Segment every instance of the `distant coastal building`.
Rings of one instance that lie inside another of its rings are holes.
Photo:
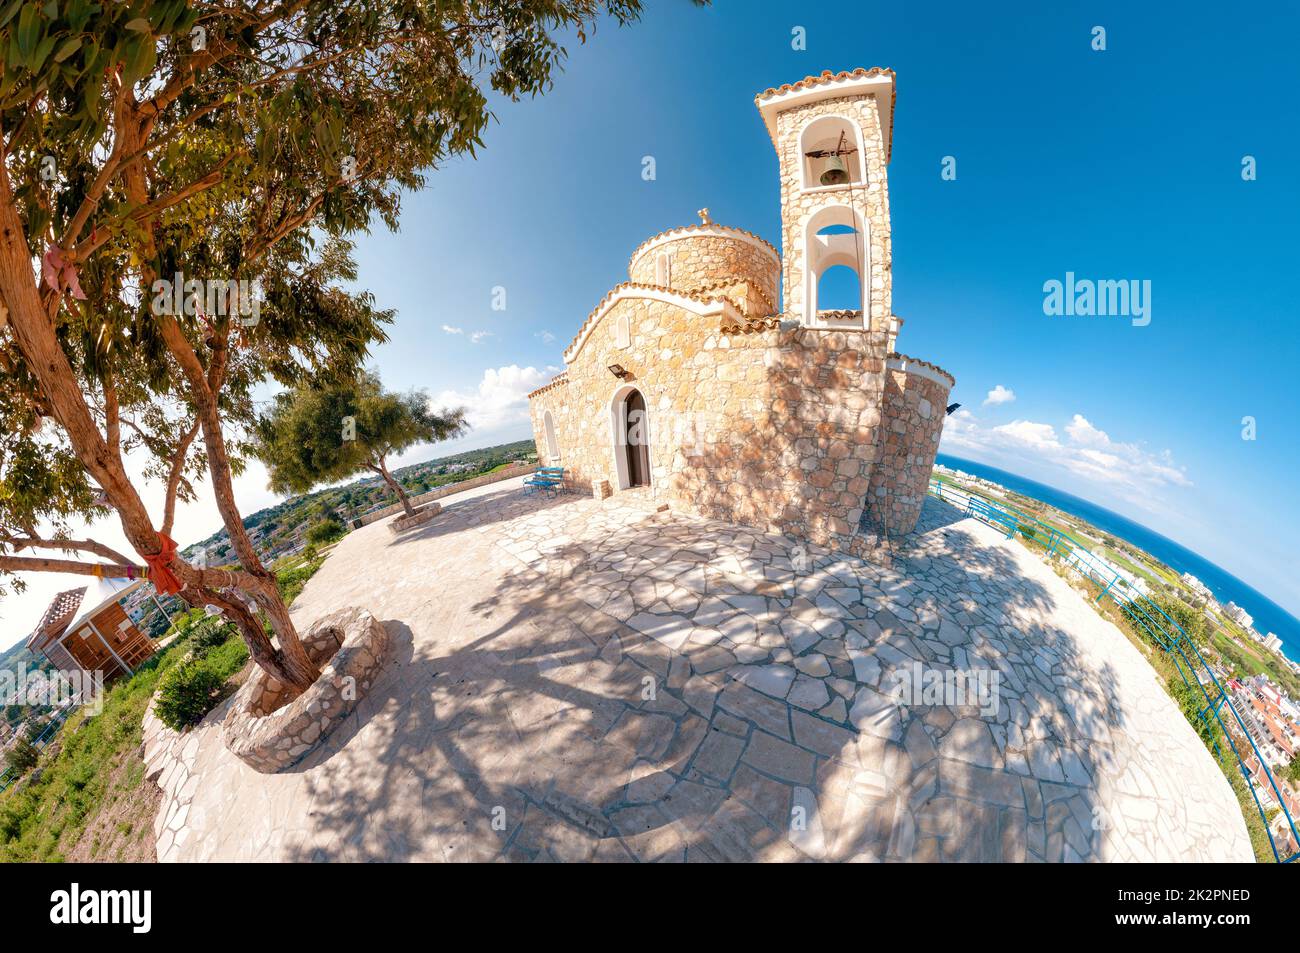
[[[862,531],[902,534],[913,530],[925,500],[953,378],[945,370],[894,349],[903,320],[892,312],[892,255],[887,172],[893,127],[894,73],[884,68],[819,75],[761,93],[755,102],[778,156],[782,251],[748,231],[714,222],[703,208],[700,223],[674,228],[646,240],[631,255],[627,281],[614,287],[587,318],[564,354],[565,370],[529,396],[536,444],[543,464],[566,469],[566,479],[602,497],[643,486],[642,494],[700,515],[798,536],[851,553],[867,547]],[[858,280],[852,302],[827,302],[822,277],[843,266]]]
[[[1280,651],[1282,643],[1280,638],[1275,634],[1271,632],[1264,637],[1263,643],[1265,647],[1273,651]]]
[[[1286,704],[1280,691],[1265,675],[1259,674],[1243,681],[1237,694],[1238,700],[1246,703],[1241,706],[1247,729],[1269,764],[1275,766],[1288,764],[1295,753],[1297,746],[1297,737],[1294,723],[1287,717]]]
[[[1211,599],[1212,595],[1209,589],[1196,577],[1189,573],[1184,572],[1181,577],[1182,582],[1186,585],[1197,595],[1206,599]]]
[[[1253,625],[1253,617],[1243,608],[1237,605],[1233,602],[1229,602],[1223,609],[1226,616],[1234,621],[1243,628],[1250,629]]]

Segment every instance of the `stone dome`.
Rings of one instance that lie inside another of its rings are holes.
[[[770,302],[778,302],[781,261],[778,253],[769,243],[745,230],[707,222],[666,231],[647,240],[634,251],[629,266],[629,278],[635,283],[695,292],[745,280],[756,286]]]

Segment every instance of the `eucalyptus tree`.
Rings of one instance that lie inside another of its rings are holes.
[[[512,100],[546,91],[562,61],[566,36],[583,42],[603,15],[625,24],[641,14],[636,0],[129,0],[0,0],[0,573],[47,571],[102,575],[145,573],[162,592],[179,591],[190,604],[216,604],[237,624],[257,664],[299,690],[317,678],[270,572],[259,559],[238,513],[231,481],[247,457],[254,416],[251,391],[268,378],[288,387],[322,385],[357,374],[391,318],[368,294],[344,292],[338,282],[354,279],[348,236],[376,220],[396,228],[402,192],[422,186],[426,171],[480,146],[492,93]],[[239,565],[211,569],[182,560],[171,537],[177,501],[192,498],[199,479],[208,479]],[[73,527],[114,513],[135,556],[71,535]],[[146,459],[145,477],[166,487],[161,512],[149,513],[127,459]],[[267,638],[257,616],[268,619],[277,640]]]

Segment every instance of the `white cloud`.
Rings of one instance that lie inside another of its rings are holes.
[[[486,331],[475,331],[470,334],[470,339],[471,343],[478,344],[484,339],[496,336],[494,332]]]
[[[1059,450],[1061,445],[1054,429],[1050,424],[1038,423],[1025,420],[1016,420],[1010,423],[993,428],[993,432],[1011,443],[1042,451],[1052,451]]]
[[[441,329],[447,334],[460,335],[464,334],[464,330],[461,328],[451,326],[444,324]]]
[[[996,465],[1009,464],[1014,469],[1016,464],[1045,465],[1062,469],[1077,477],[1103,486],[1123,499],[1149,510],[1160,508],[1164,503],[1159,497],[1164,488],[1193,486],[1184,468],[1176,463],[1168,450],[1152,451],[1139,443],[1116,441],[1081,414],[1075,414],[1065,426],[1063,439],[1052,424],[1019,419],[1006,424],[988,427],[969,410],[962,408],[947,419],[942,437],[942,449],[961,455],[962,451]]]
[[[994,405],[999,405],[1012,402],[1017,398],[1014,391],[999,384],[989,391],[986,398],[983,402],[985,406]]]
[[[544,344],[551,345],[557,340],[555,335],[548,331],[544,330],[536,333],[534,336],[540,338]]]
[[[529,421],[527,394],[548,382],[550,375],[545,371],[530,367],[508,366],[486,369],[476,391],[470,392],[446,390],[431,398],[431,406],[441,409],[462,405],[468,409],[467,419],[475,430],[492,431]]]
[[[1066,427],[1066,432],[1075,443],[1084,446],[1104,447],[1110,443],[1110,439],[1107,434],[1094,426],[1084,417],[1080,414],[1075,414],[1070,422]]]

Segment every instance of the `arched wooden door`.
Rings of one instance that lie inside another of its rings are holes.
[[[650,467],[648,449],[648,433],[645,398],[638,390],[632,390],[624,401],[624,419],[625,451],[627,455],[627,469],[629,480],[629,487],[648,486],[650,481]]]

